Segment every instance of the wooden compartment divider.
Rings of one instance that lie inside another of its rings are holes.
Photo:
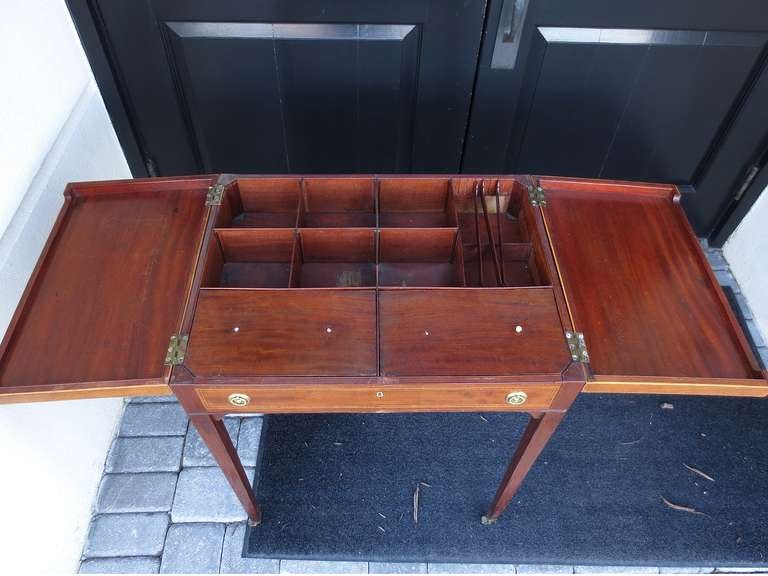
[[[293,274],[297,287],[376,287],[376,232],[374,228],[307,228],[298,230],[297,235],[299,251],[299,259],[294,262],[295,266]]]
[[[239,178],[230,183],[208,255],[203,287],[271,288],[332,287],[490,287],[548,285],[549,280],[533,247],[522,205],[522,188],[502,179],[460,179],[429,177],[410,179],[378,177],[335,178],[330,177],[309,177]]]
[[[301,179],[294,177],[258,179],[241,178],[237,180],[227,195],[229,200],[231,221],[223,224],[230,227],[253,228],[296,228],[298,221]]]
[[[463,255],[458,237],[459,233],[458,228],[384,228],[379,231],[379,251],[378,256],[379,286],[427,287],[465,286]]]

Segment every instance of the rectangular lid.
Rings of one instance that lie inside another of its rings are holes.
[[[546,178],[538,180],[546,201],[541,208],[575,329],[584,335],[595,380],[604,384],[587,386],[593,391],[633,391],[673,393],[703,393],[765,396],[768,388],[746,340],[716,280],[678,202],[678,191],[672,186]]]
[[[206,224],[205,194],[215,179],[204,177],[74,184],[68,188],[66,201],[0,348],[0,402],[41,399],[56,397],[108,396],[125,392],[124,388],[143,387],[133,393],[169,392],[165,386],[170,373],[164,362],[169,338],[179,330]]]

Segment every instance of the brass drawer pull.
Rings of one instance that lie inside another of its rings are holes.
[[[506,403],[512,405],[521,405],[526,402],[528,397],[526,393],[522,391],[514,391],[507,394],[506,399]]]
[[[247,394],[239,393],[233,393],[228,396],[228,400],[230,404],[234,406],[241,407],[247,406],[250,402],[250,398]]]

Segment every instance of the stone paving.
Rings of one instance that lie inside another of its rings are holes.
[[[127,404],[121,425],[108,455],[80,568],[81,573],[250,573],[276,574],[339,573],[406,574],[433,573],[578,573],[592,572],[613,573],[722,573],[739,571],[732,568],[700,567],[642,567],[486,564],[343,562],[241,558],[245,527],[245,514],[202,441],[173,397],[131,399]],[[262,419],[255,417],[225,418],[225,424],[249,475],[253,475]],[[768,349],[757,329],[752,315],[720,251],[708,248],[704,242],[710,263],[722,285],[732,286],[764,365],[768,362]]]

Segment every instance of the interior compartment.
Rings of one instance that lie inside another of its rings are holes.
[[[298,234],[298,248],[292,276],[293,285],[297,287],[376,287],[376,233],[374,229],[352,228],[301,229]]]
[[[472,287],[534,286],[551,284],[547,276],[542,253],[537,247],[537,238],[533,237],[528,225],[527,209],[530,205],[523,201],[527,192],[517,181],[487,180],[465,181],[456,195],[458,216],[462,242],[466,285]]]
[[[279,178],[239,178],[227,187],[217,227],[258,228],[295,228],[297,224],[301,185],[301,178],[277,177]]]
[[[290,277],[295,234],[294,229],[216,229],[210,243],[203,276],[202,287],[261,288],[288,288],[291,284]]]
[[[382,229],[379,233],[379,263],[378,282],[379,286],[397,287],[434,287],[465,286],[461,243],[458,239],[458,230],[452,228],[406,229]]]
[[[527,194],[522,186],[513,181],[512,186],[502,180],[476,180],[474,181],[464,181],[456,187],[460,190],[454,193],[457,206],[457,215],[465,244],[472,242],[476,243],[476,237],[478,230],[483,244],[488,244],[488,235],[483,204],[489,217],[493,235],[498,239],[498,229],[500,228],[504,242],[525,242],[529,240],[521,217],[523,194]]]
[[[465,274],[467,285],[476,287],[481,285],[480,274],[480,265],[482,265],[482,285],[486,287],[519,286],[527,286],[548,285],[548,281],[542,281],[533,248],[531,243],[504,243],[500,246],[496,245],[498,261],[503,264],[502,275],[502,282],[499,283],[492,252],[490,245],[483,245],[482,259],[478,261],[476,244],[464,245]]]
[[[458,226],[456,210],[450,179],[445,178],[413,179],[385,179],[379,182],[378,206],[380,227],[415,227],[419,228],[454,227]]]
[[[301,206],[297,227],[304,228],[376,227],[376,209],[373,178],[307,178],[303,180]]]

